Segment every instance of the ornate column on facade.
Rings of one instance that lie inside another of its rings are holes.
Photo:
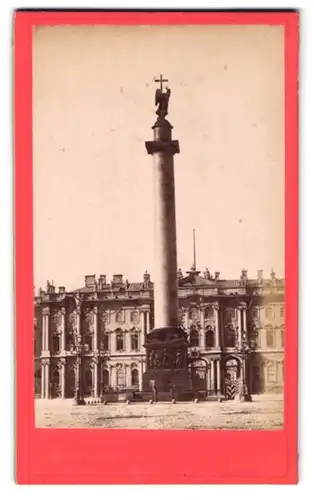
[[[139,379],[139,390],[142,391],[143,389],[143,375],[144,371],[143,360],[140,361]]]
[[[217,393],[220,394],[221,394],[221,362],[219,358],[216,363],[217,373]]]
[[[242,307],[238,307],[237,311],[238,317],[238,331],[237,329],[238,335],[238,341],[239,343],[241,342],[242,328],[243,330],[242,319]]]
[[[205,350],[205,309],[203,308],[201,308],[200,313],[201,324],[200,333],[200,348],[203,350]]]
[[[128,389],[131,385],[131,366],[129,364],[125,364],[125,376],[126,386]]]
[[[214,341],[215,347],[215,348],[219,348],[220,347],[220,343],[219,328],[220,327],[219,322],[219,304],[215,304],[213,307],[214,311],[215,329],[214,327],[215,337]]]
[[[65,397],[65,389],[66,379],[65,375],[66,361],[67,360],[64,359],[60,360],[61,365],[60,372],[60,376],[61,394],[61,398],[64,399]]]
[[[93,337],[93,350],[95,354],[98,350],[98,306],[94,306],[93,311],[93,328],[94,332]]]
[[[245,305],[244,304],[242,308],[243,322],[243,331],[247,332],[247,306]]]
[[[44,399],[45,397],[45,361],[47,360],[43,359],[41,361],[41,398]]]
[[[94,397],[97,398],[98,398],[99,394],[98,393],[98,359],[94,358],[93,361],[93,389]]]
[[[42,311],[42,350],[45,355],[47,355],[49,350],[49,322],[50,310],[49,306],[45,306]]]
[[[45,398],[48,399],[50,395],[50,360],[49,358],[45,360]]]
[[[112,387],[116,387],[117,383],[116,372],[116,366],[109,365],[111,366],[109,367],[110,373],[110,384]]]
[[[60,351],[61,349],[61,355],[64,355],[65,351],[65,334],[66,336],[65,327],[65,320],[66,310],[63,306],[61,309],[61,346]]]
[[[140,312],[140,331],[141,329],[140,336],[140,349],[141,351],[145,348],[142,346],[144,346],[146,339],[147,328],[146,323],[146,311],[145,309],[141,309]]]
[[[210,360],[210,367],[209,365],[210,371],[210,380],[209,389],[211,393],[213,392],[215,381],[215,364],[214,360]]]

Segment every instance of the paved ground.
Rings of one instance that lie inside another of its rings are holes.
[[[151,429],[279,429],[283,427],[283,404],[282,397],[274,396],[269,397],[257,396],[251,403],[231,402],[206,402],[196,404],[192,402],[172,404],[163,402],[151,405],[147,403],[136,403],[128,405],[121,403],[104,405],[75,407],[71,401],[49,401],[35,400],[36,427],[55,428],[119,428],[138,429],[142,428]]]

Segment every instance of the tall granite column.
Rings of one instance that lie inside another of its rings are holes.
[[[153,156],[154,181],[154,249],[155,253],[154,270],[154,313],[156,326],[160,327],[178,326],[177,309],[177,260],[176,237],[175,197],[174,178],[174,165],[173,158],[174,154],[179,153],[179,142],[172,140],[172,127],[166,119],[159,117],[153,127],[154,135],[154,140],[146,143],[147,152]]]
[[[156,90],[155,103],[158,107],[156,113],[158,117],[153,127],[153,140],[145,142],[147,153],[153,156],[154,190],[154,252],[155,256],[154,265],[154,328],[148,334],[145,346],[147,350],[147,370],[143,378],[143,390],[149,390],[150,384],[154,384],[159,392],[167,392],[174,385],[182,391],[188,388],[187,351],[186,333],[179,325],[178,316],[177,268],[175,193],[174,162],[174,155],[179,153],[179,142],[172,139],[172,126],[166,118],[171,89],[166,88],[166,92],[163,92],[163,79],[161,75],[159,82],[161,87]]]

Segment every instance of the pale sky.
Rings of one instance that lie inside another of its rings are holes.
[[[141,281],[145,269],[151,272],[153,281],[153,158],[146,153],[145,141],[152,139],[152,126],[156,118],[154,104],[155,78],[161,73],[168,79],[172,91],[168,118],[173,126],[173,138],[180,141],[180,153],[175,158],[178,265],[184,271],[190,268],[193,259],[192,230],[196,230],[197,267],[202,272],[207,266],[212,272],[221,271],[221,278],[238,278],[242,268],[248,269],[249,277],[255,277],[259,268],[268,276],[273,266],[279,277],[284,276],[284,37],[283,28],[276,26],[82,26],[36,27],[34,34],[33,72],[34,162],[34,263],[36,288],[50,280],[69,289],[83,285],[85,274],[106,274],[109,281],[114,273],[121,273],[131,281]]]

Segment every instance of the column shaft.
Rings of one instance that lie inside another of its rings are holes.
[[[94,352],[98,350],[98,310],[97,306],[95,307],[94,307],[93,330],[94,328],[93,341],[93,348]]]
[[[154,165],[155,187],[155,243],[154,247],[155,253],[154,300],[155,320],[155,324],[158,328],[162,327],[175,326],[178,324],[177,317],[178,301],[177,296],[177,260],[176,237],[175,197],[174,184],[174,173],[173,156],[163,151],[158,151],[153,154]]]
[[[201,349],[205,350],[205,313],[204,309],[201,309],[200,313],[201,317],[201,322],[200,339],[200,345]]]
[[[66,364],[62,363],[61,370],[61,398],[64,399],[65,397],[65,365]]]
[[[216,366],[217,368],[217,390],[218,394],[221,394],[221,366],[220,360],[217,360]]]
[[[62,311],[61,320],[61,353],[63,354],[65,351],[65,311]]]
[[[46,315],[42,315],[42,351],[46,351]]]
[[[214,309],[215,321],[215,347],[218,348],[219,348],[220,344],[219,339],[219,309],[217,308]]]
[[[45,397],[45,365],[43,364],[41,364],[41,398],[44,399]]]
[[[48,363],[44,365],[45,369],[45,398],[48,399],[49,397],[49,388],[50,382],[49,365]]]
[[[241,343],[242,329],[242,318],[241,309],[239,308],[237,309],[238,315],[238,342]]]
[[[93,379],[94,385],[94,397],[97,398],[98,398],[98,364],[96,363],[94,363],[94,381]]]

